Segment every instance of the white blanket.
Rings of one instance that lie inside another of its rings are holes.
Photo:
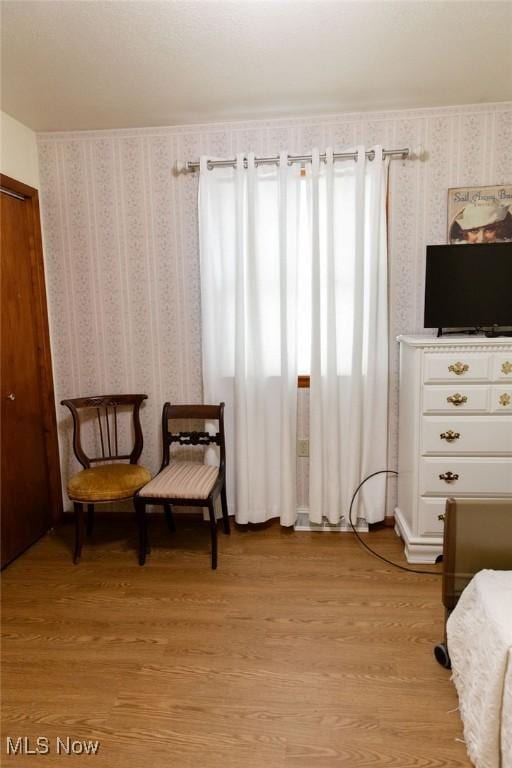
[[[464,728],[464,736],[469,756],[477,768],[512,768],[512,571],[498,571],[484,570],[477,573],[463,592],[447,623],[448,648],[452,664],[453,678],[458,694],[460,711]]]

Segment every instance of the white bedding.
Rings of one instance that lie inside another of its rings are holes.
[[[463,592],[456,607],[448,619],[447,630],[448,649],[452,663],[453,679],[459,696],[459,706],[464,728],[464,736],[469,756],[477,768],[512,768],[512,571],[483,570],[477,573]]]

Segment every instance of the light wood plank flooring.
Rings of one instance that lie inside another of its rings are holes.
[[[219,531],[219,570],[209,570],[209,527],[196,517],[178,518],[178,533],[171,537],[161,519],[151,520],[153,550],[144,569],[138,566],[132,520],[105,521],[99,515],[93,541],[85,545],[81,564],[74,567],[71,560],[72,525],[66,525],[34,546],[3,573],[3,712],[2,765],[18,767],[76,765],[115,768],[346,768],[468,768],[451,674],[437,665],[432,654],[432,645],[443,637],[443,617],[439,577],[408,574],[388,567],[365,553],[350,534],[315,534],[287,532],[275,524],[259,530],[235,530],[228,539]],[[101,740],[97,756],[6,756],[6,736],[49,737],[52,748],[55,737]],[[390,528],[371,533],[368,540],[383,553],[403,563],[401,543]]]

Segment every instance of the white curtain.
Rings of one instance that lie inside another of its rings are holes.
[[[386,208],[388,160],[382,158],[382,147],[374,147],[374,160],[367,160],[364,147],[359,147],[357,162],[333,162],[332,150],[328,150],[326,162],[320,164],[318,151],[314,150],[310,168],[312,266],[311,297],[310,451],[310,520],[320,523],[323,517],[334,524],[343,516],[347,518],[352,495],[361,480],[371,473],[387,467],[388,363],[387,256]],[[385,517],[385,475],[367,482],[354,506],[352,518],[363,517],[368,522],[375,522]]]
[[[300,168],[287,164],[287,156],[283,153],[279,166],[255,166],[254,155],[250,153],[245,170],[242,154],[238,156],[236,167],[208,169],[207,157],[201,158],[199,196],[200,249],[204,401],[211,403],[225,401],[228,502],[239,523],[260,523],[277,516],[283,525],[292,525],[296,517],[296,428],[297,366],[296,351],[297,281],[296,260],[299,214]]]
[[[204,402],[226,401],[228,499],[239,523],[261,522],[277,516],[283,525],[292,525],[296,517],[296,421],[297,375],[310,373],[310,519],[317,523],[326,517],[332,524],[347,515],[351,496],[363,476],[387,466],[387,415],[388,359],[386,211],[387,167],[380,147],[375,147],[375,159],[368,161],[361,146],[356,161],[333,162],[333,150],[327,150],[327,162],[320,162],[318,149],[303,172],[297,164],[288,165],[286,153],[281,153],[279,166],[255,166],[254,155],[249,155],[246,168],[241,154],[234,168],[208,167],[208,158],[201,158],[199,196]],[[377,477],[366,486],[352,516],[374,522],[385,517],[385,481]]]

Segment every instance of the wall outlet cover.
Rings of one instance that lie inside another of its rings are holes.
[[[297,439],[297,457],[309,457],[309,439]]]

